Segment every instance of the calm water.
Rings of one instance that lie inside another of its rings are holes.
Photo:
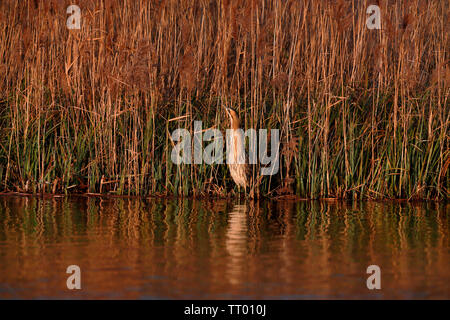
[[[63,198],[44,200],[34,198],[0,197],[0,298],[123,298],[127,299],[182,298],[234,299],[251,298],[297,299],[350,298],[377,299],[385,298],[402,299],[429,298],[450,299],[449,204],[423,203],[419,204],[314,202],[291,202],[287,201],[238,204],[228,201],[154,200]],[[381,267],[381,290],[368,290],[366,286],[366,268],[373,263]],[[82,290],[68,290],[66,268],[73,264],[80,266]]]

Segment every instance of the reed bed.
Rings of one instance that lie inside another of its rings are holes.
[[[291,194],[309,198],[374,199],[396,198],[413,199],[447,199],[450,178],[449,117],[450,68],[449,59],[449,5],[447,1],[280,1],[134,1],[128,0],[76,1],[81,10],[81,30],[68,30],[66,9],[73,1],[8,0],[0,2],[0,190],[33,193],[68,193],[83,192],[124,195],[225,195],[234,187],[225,165],[174,165],[169,158],[173,145],[170,135],[175,128],[185,128],[193,133],[193,121],[202,120],[204,128],[226,129],[227,119],[221,109],[222,104],[236,108],[240,113],[246,128],[280,128],[280,172],[271,179],[264,179],[260,187],[262,193],[273,196]],[[366,9],[372,3],[381,7],[382,30],[368,30]]]

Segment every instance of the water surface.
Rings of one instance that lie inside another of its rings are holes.
[[[450,299],[449,204],[429,203],[416,204],[364,202],[347,203],[339,202],[316,202],[266,201],[257,203],[225,201],[105,199],[80,197],[45,199],[17,197],[0,197],[0,298],[24,298],[45,299],[49,298],[162,299],[171,298],[196,299],[407,299]],[[381,290],[368,290],[366,268],[373,264],[381,266]],[[78,265],[81,269],[81,290],[68,290],[66,268],[70,265]]]

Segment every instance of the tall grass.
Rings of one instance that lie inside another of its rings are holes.
[[[0,190],[59,193],[84,192],[145,195],[174,194],[186,195],[225,194],[233,186],[225,165],[175,165],[169,160],[173,144],[169,136],[175,128],[186,128],[193,132],[193,120],[203,120],[203,128],[216,127],[223,130],[228,124],[220,105],[225,104],[239,110],[246,128],[279,128],[281,132],[281,158],[279,175],[262,181],[261,192],[272,195],[291,193],[306,197],[369,198],[447,198],[450,178],[449,117],[450,68],[449,61],[449,6],[447,1],[378,1],[382,15],[382,30],[369,30],[366,25],[368,1],[137,1],[125,0],[77,1],[82,13],[81,30],[68,30],[66,9],[72,1],[7,0],[0,3]]]

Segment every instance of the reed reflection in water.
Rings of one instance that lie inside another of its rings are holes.
[[[421,203],[417,204],[362,202],[355,203],[270,201],[235,204],[228,201],[150,200],[83,198],[45,199],[13,197],[0,197],[0,298],[197,298],[202,299],[247,298],[302,299],[343,298],[392,299],[415,298],[450,298],[449,245],[449,205],[444,203]],[[382,273],[382,290],[368,290],[366,286],[366,267],[372,264],[380,265]],[[66,267],[73,264],[80,265],[82,276],[82,289],[71,291],[66,288]]]

